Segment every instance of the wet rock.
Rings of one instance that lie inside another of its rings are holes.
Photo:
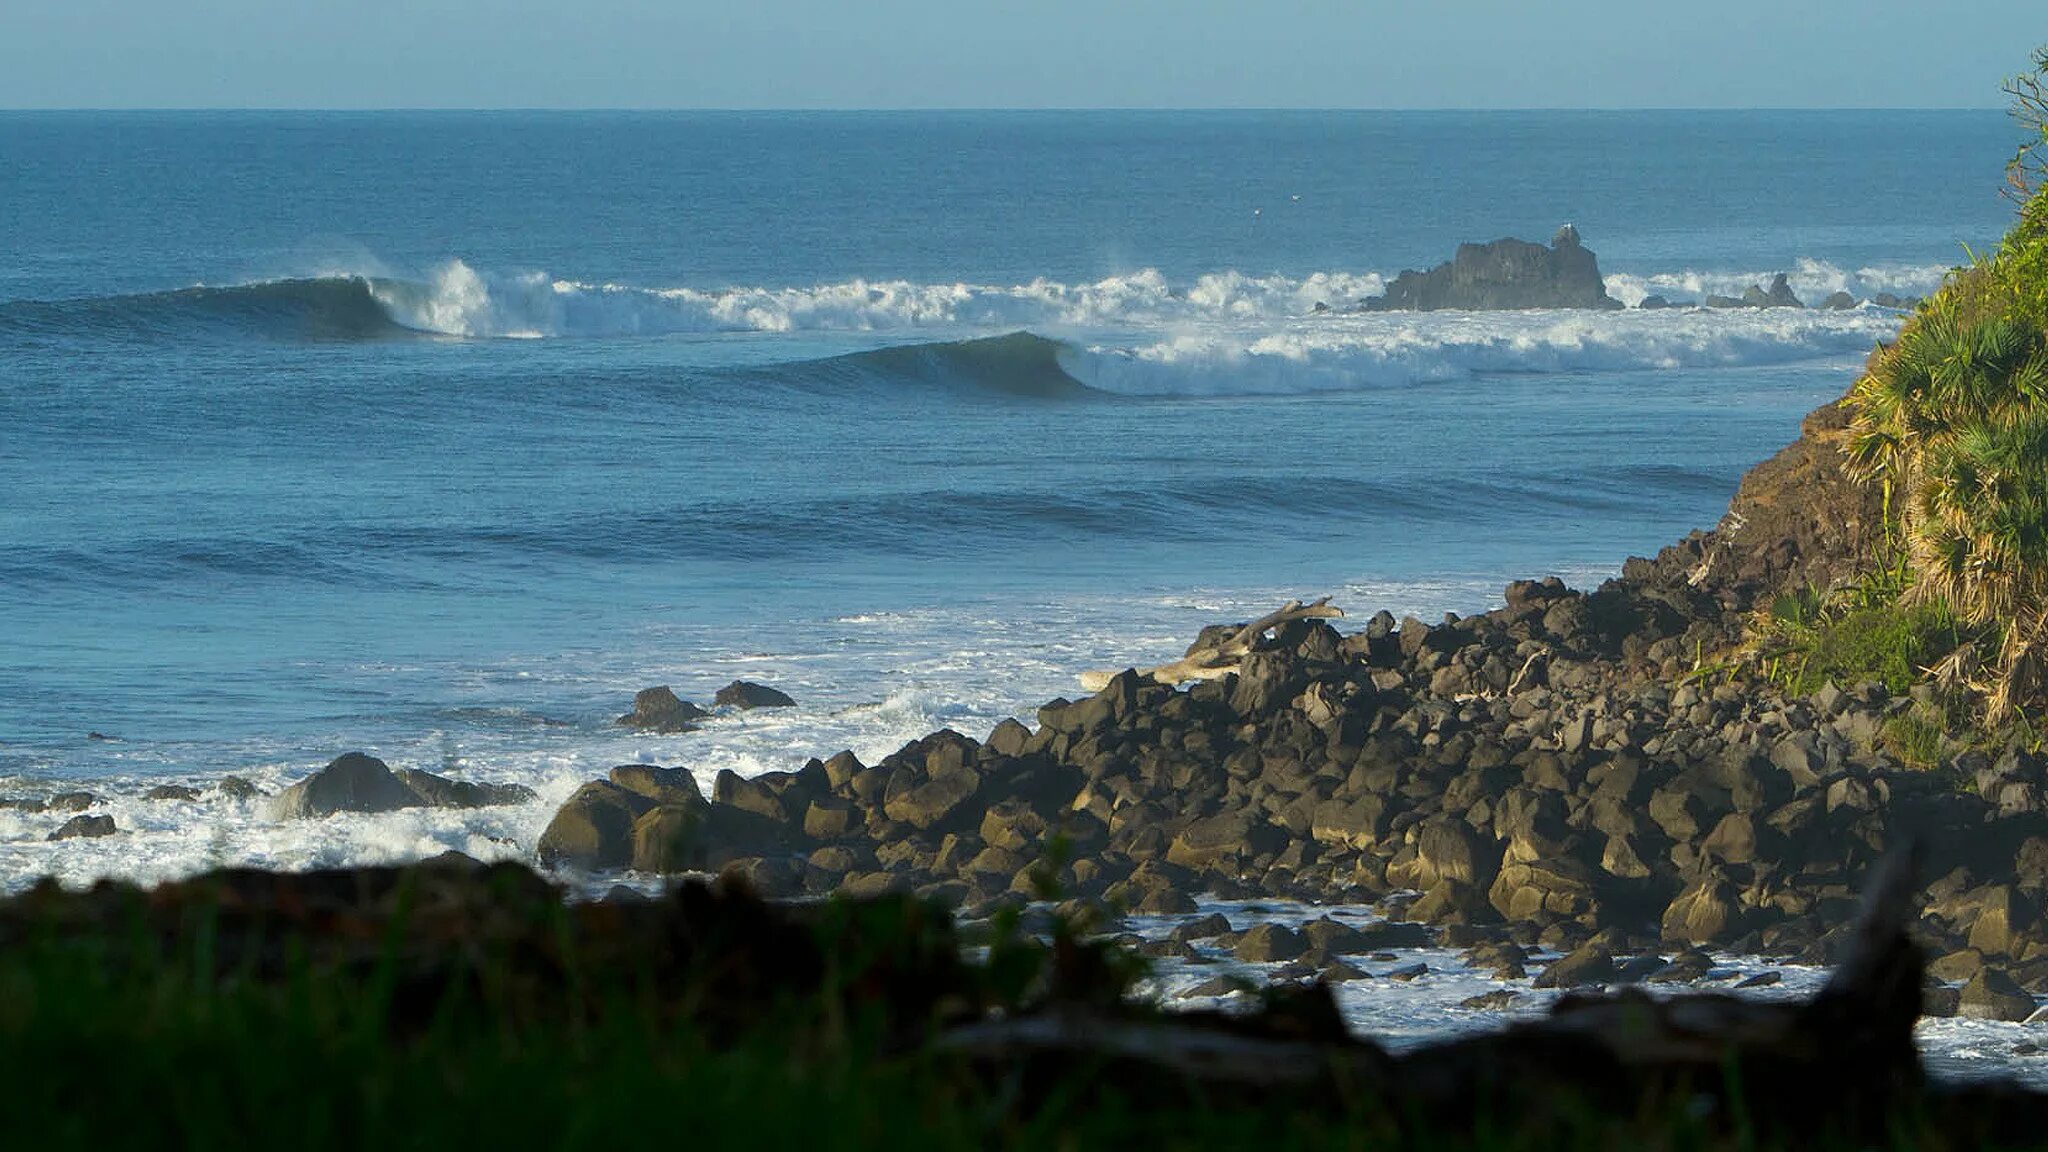
[[[1169,935],[1169,939],[1182,942],[1210,939],[1232,931],[1229,919],[1220,913],[1212,913],[1175,926]]]
[[[239,801],[244,801],[264,797],[264,791],[242,777],[231,775],[223,778],[214,785],[216,790],[223,798]]]
[[[1375,946],[1371,938],[1364,932],[1325,916],[1309,922],[1302,927],[1302,934],[1315,950],[1330,955],[1350,955],[1372,951]]]
[[[153,787],[146,792],[143,798],[150,801],[166,801],[189,802],[198,800],[201,794],[195,789],[186,786],[165,784]]]
[[[714,700],[715,707],[743,710],[794,707],[797,703],[786,694],[774,688],[748,681],[735,681],[717,691]]]
[[[1500,989],[1467,998],[1459,1002],[1458,1008],[1474,1011],[1503,1011],[1512,1007],[1521,998],[1518,993],[1505,989]]]
[[[417,799],[417,806],[466,809],[525,803],[537,798],[532,789],[518,784],[494,784],[459,781],[418,770],[401,769],[393,773]]]
[[[688,769],[642,764],[616,766],[606,774],[610,782],[657,804],[701,804],[705,798],[693,774]]]
[[[1754,286],[1746,290],[1742,299],[1743,306],[1762,308],[1804,308],[1803,304],[1790,289],[1787,274],[1779,273],[1774,276],[1768,287]]]
[[[1837,290],[1826,297],[1818,307],[1828,310],[1851,310],[1858,306],[1859,302],[1856,297],[1846,291]]]
[[[1268,962],[1292,960],[1307,952],[1307,944],[1301,934],[1282,925],[1270,923],[1257,924],[1244,932],[1233,946],[1233,954],[1238,960],[1246,962]]]
[[[1616,971],[1611,953],[1605,948],[1589,944],[1574,951],[1548,966],[1535,982],[1535,986],[1541,988],[1573,988],[1585,985],[1610,983],[1615,979]]]
[[[1957,1010],[1958,1014],[1969,1018],[2014,1022],[2024,1021],[2034,1013],[2037,1006],[2033,998],[2004,972],[1993,968],[1985,968],[1970,979],[1961,990]]]
[[[694,731],[697,726],[694,722],[709,715],[704,710],[678,697],[668,685],[644,689],[636,694],[632,712],[618,718],[618,724],[641,731],[659,734],[670,734]]]
[[[69,791],[53,795],[47,802],[46,807],[48,811],[59,812],[82,812],[103,802],[100,797],[90,792],[84,791]]]
[[[1782,974],[1776,971],[1766,971],[1749,976],[1736,982],[1732,987],[1739,990],[1775,986],[1782,982]]]
[[[360,753],[350,753],[340,756],[308,778],[285,789],[271,803],[271,815],[277,819],[317,818],[339,813],[382,813],[421,805],[421,799],[382,760]]]
[[[656,805],[650,799],[605,780],[584,783],[558,810],[538,840],[537,855],[542,864],[551,867],[572,867],[588,870],[623,869],[633,862],[635,821]]]
[[[80,815],[72,817],[46,838],[51,841],[56,841],[77,838],[96,838],[114,835],[118,831],[113,817],[105,815]]]

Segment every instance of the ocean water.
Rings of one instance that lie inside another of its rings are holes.
[[[1398,271],[1443,260],[1459,242],[1579,227],[1621,300],[1733,291],[1785,270],[1799,295],[1924,293],[2008,222],[1997,188],[2013,134],[1998,113],[106,114],[0,114],[0,797],[91,789],[125,831],[107,840],[44,841],[61,817],[0,810],[0,889],[38,877],[161,879],[225,861],[291,866],[397,860],[454,847],[485,857],[528,854],[555,801],[614,762],[762,772],[847,746],[870,760],[940,725],[974,734],[1074,687],[1078,672],[1174,656],[1201,625],[1328,593],[1356,614],[1484,610],[1508,579],[1556,573],[1587,586],[1720,514],[1742,471],[1778,448],[1901,320],[1893,310],[1344,315]],[[250,805],[143,801],[147,786],[241,774],[273,789],[354,748],[409,766],[535,786],[534,806],[278,824]],[[700,701],[739,676],[786,688],[798,709],[720,718],[692,735],[639,737],[611,724],[638,688],[663,682]]]

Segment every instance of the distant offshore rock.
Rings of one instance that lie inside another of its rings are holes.
[[[1593,252],[1583,246],[1575,228],[1565,224],[1547,246],[1509,237],[1486,244],[1462,243],[1451,261],[1426,271],[1403,271],[1387,288],[1385,295],[1362,301],[1364,311],[1579,309],[1619,310],[1624,304],[1608,295]]]

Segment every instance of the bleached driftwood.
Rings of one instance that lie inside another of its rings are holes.
[[[1199,642],[1181,659],[1138,672],[1140,676],[1170,686],[1193,680],[1211,680],[1238,671],[1244,658],[1270,630],[1294,620],[1342,618],[1345,614],[1342,609],[1328,603],[1330,597],[1326,596],[1306,605],[1301,600],[1290,600],[1278,610],[1245,625],[1219,643],[1204,645]],[[1098,670],[1081,673],[1081,687],[1090,692],[1101,691],[1119,672]]]

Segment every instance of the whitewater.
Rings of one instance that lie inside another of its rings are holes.
[[[1996,114],[1087,114],[1048,116],[0,116],[1,202],[15,209],[0,277],[0,799],[89,791],[121,831],[106,839],[45,840],[64,816],[0,807],[0,886],[171,878],[221,864],[302,867],[402,861],[453,848],[485,859],[527,859],[555,803],[614,763],[647,762],[752,775],[849,748],[869,762],[942,726],[973,735],[1077,690],[1080,671],[1169,660],[1205,625],[1263,614],[1289,596],[1333,595],[1354,617],[1484,611],[1509,579],[1555,573],[1584,588],[1721,515],[1742,472],[1786,443],[1902,322],[1901,310],[1638,310],[1652,293],[1685,304],[1786,275],[1801,299],[1922,295],[2005,228],[1995,173],[2010,149]],[[1620,312],[1357,314],[1350,308],[1466,241],[1545,236],[1570,219],[1598,255]],[[357,748],[401,766],[535,788],[532,805],[286,823],[213,790],[230,773],[272,792]],[[1471,1018],[1449,1007],[1485,980],[1433,957],[1442,974],[1346,991],[1346,1010],[1378,1032],[1423,1035]],[[796,709],[717,716],[696,733],[645,737],[614,724],[639,689],[662,683],[701,703],[734,678],[780,686]],[[2008,1026],[1940,1023],[1925,1035],[1944,1059],[2016,1067]],[[144,799],[166,782],[199,789],[197,801]]]

